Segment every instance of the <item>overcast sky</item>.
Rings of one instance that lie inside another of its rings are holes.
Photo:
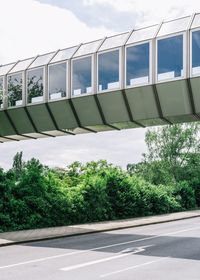
[[[82,42],[90,41],[120,32],[129,30],[136,27],[145,26],[153,23],[157,23],[164,19],[169,19],[191,14],[195,12],[200,12],[200,0],[169,0],[165,1],[149,0],[38,0],[0,0],[1,7],[0,26],[0,34],[1,38],[0,49],[0,64],[3,64],[25,58],[30,57],[50,51],[75,45]],[[0,166],[8,169],[11,165],[12,159],[17,151],[23,151],[25,160],[35,157],[41,160],[41,162],[51,166],[64,166],[76,160],[83,162],[101,159],[106,159],[110,162],[125,167],[127,163],[141,161],[141,154],[145,152],[145,145],[144,141],[145,129],[140,128],[121,131],[108,132],[104,132],[96,134],[89,134],[23,141],[0,144]]]

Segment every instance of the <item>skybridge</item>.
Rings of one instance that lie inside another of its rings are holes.
[[[61,135],[74,135],[82,133],[93,133],[110,130],[115,130],[196,121],[200,120],[200,13],[158,24],[90,42],[8,64],[0,66],[0,142],[28,139],[35,139],[43,137],[53,137]]]

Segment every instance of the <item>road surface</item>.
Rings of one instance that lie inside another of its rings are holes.
[[[0,247],[0,280],[77,280],[94,280],[98,279],[105,280],[179,280],[200,280],[200,218],[190,219],[165,223],[100,233],[49,240],[5,247]]]

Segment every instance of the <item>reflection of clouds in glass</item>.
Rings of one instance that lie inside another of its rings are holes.
[[[72,75],[73,81],[73,92],[77,89],[81,89],[82,94],[87,92],[87,87],[91,87],[91,57],[87,57],[85,58],[73,60],[73,77]]]
[[[181,71],[183,68],[183,35],[180,35],[169,38],[162,39],[158,41],[158,73],[165,73],[174,71],[175,73],[175,77],[181,76]]]
[[[196,31],[192,33],[192,67],[195,67],[200,66],[200,54],[199,56],[200,52],[200,31]],[[198,70],[197,72],[199,72],[199,70],[200,69],[195,69]]]
[[[99,83],[98,81],[99,86],[99,90],[104,90],[108,89],[109,86],[119,87],[119,86],[116,82],[120,81],[119,80],[119,50],[115,50],[115,51],[108,52],[99,54],[98,59],[98,77]]]
[[[49,68],[49,91],[50,95],[52,93],[60,92],[62,93],[62,97],[66,96],[66,63],[62,63],[62,64],[51,65]]]
[[[148,77],[149,75],[149,43],[145,43],[145,44],[138,45],[126,48],[126,69],[127,73],[126,74],[127,80],[127,84],[130,85],[131,81],[129,80],[142,77]],[[144,81],[145,80],[141,81],[144,82]]]

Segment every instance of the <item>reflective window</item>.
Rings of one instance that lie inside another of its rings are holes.
[[[106,38],[105,40],[99,49],[99,51],[102,51],[121,46],[125,44],[125,42],[129,35],[129,32],[128,32],[121,34]]]
[[[145,84],[149,82],[149,43],[145,43],[145,44],[136,45],[136,46],[127,47],[126,50],[126,82],[127,86],[132,86],[140,84]]]
[[[181,77],[183,76],[183,35],[179,35],[172,37],[158,40],[158,64],[157,68],[158,74],[157,79],[158,77],[158,81],[163,80],[171,79]]]
[[[52,100],[60,98],[66,97],[66,83],[67,67],[66,69],[67,64],[66,63],[62,63],[60,64],[50,65],[49,68],[49,99]]]
[[[134,30],[127,42],[127,44],[129,44],[141,41],[148,40],[154,38],[154,36],[155,36],[158,29],[158,26],[160,25],[153,25],[155,26],[146,27],[148,28],[143,28],[136,30]]]
[[[8,107],[11,107],[18,106],[22,105],[22,73],[18,73],[18,74],[9,75],[8,78]]]
[[[29,58],[31,59],[22,60],[24,61],[19,61],[12,69],[9,73],[12,73],[20,71],[26,70],[33,60],[33,58]]]
[[[3,84],[4,80],[3,77],[0,77],[0,109],[4,108],[3,107]]]
[[[190,22],[191,17],[183,17],[185,18],[181,18],[171,21],[165,22],[162,24],[158,34],[158,36],[162,36],[173,33],[178,32],[185,31],[187,29]]]
[[[72,95],[76,96],[81,94],[88,93],[92,93],[92,62],[91,57],[86,57],[84,58],[72,60],[72,67],[73,71],[72,76]]]
[[[109,51],[111,52],[100,53],[98,56],[98,91],[116,89],[120,87],[119,78],[119,50]]]
[[[50,62],[50,63],[54,63],[60,61],[67,60],[71,58],[76,50],[77,50],[77,46],[75,47],[73,47],[61,50],[56,54]]]
[[[192,33],[192,75],[199,75],[200,73],[200,31],[196,31]]]
[[[75,54],[74,57],[75,57],[91,54],[97,51],[97,49],[102,41],[103,40],[100,40],[91,42],[83,44],[82,44]]]
[[[30,66],[29,68],[33,68],[35,67],[42,66],[49,63],[49,62],[55,53],[55,52],[51,53],[50,53],[43,55],[38,56],[33,62]]]
[[[9,64],[1,66],[0,67],[0,75],[6,75],[15,64],[16,63],[11,63],[13,64]]]
[[[38,68],[40,69],[29,70],[27,73],[27,91],[28,103],[33,103],[42,102],[43,100],[44,89],[43,82],[43,68]]]
[[[196,14],[192,24],[191,28],[195,28],[200,27],[200,14]]]

